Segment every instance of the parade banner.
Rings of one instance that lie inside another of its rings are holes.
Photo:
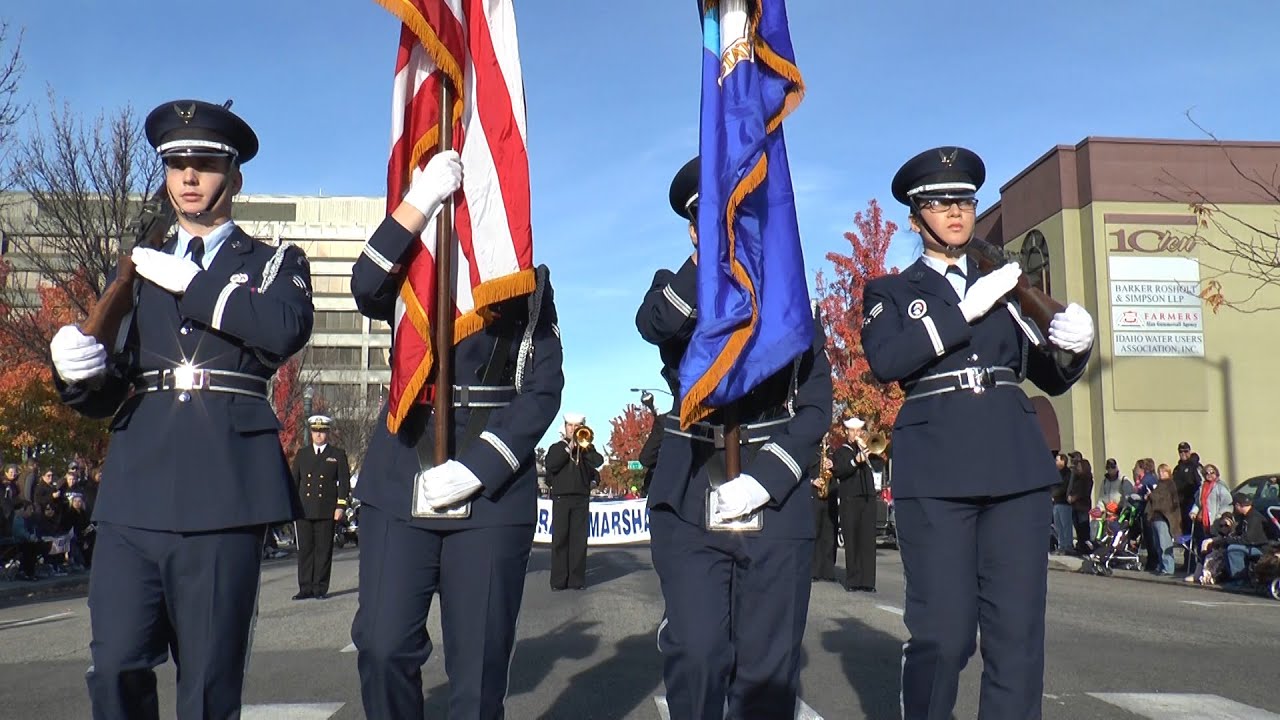
[[[648,543],[650,538],[649,511],[645,499],[633,500],[595,501],[589,502],[589,526],[588,545],[593,546],[638,543]],[[552,499],[539,498],[537,502],[537,515],[533,542],[548,544],[552,541]]]

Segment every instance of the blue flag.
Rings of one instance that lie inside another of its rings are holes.
[[[704,38],[700,127],[701,172],[698,205],[697,293],[698,311],[696,327],[680,367],[682,425],[688,425],[741,398],[808,349],[812,340],[812,316],[782,125],[783,118],[800,103],[804,87],[793,57],[784,0],[698,0]]]

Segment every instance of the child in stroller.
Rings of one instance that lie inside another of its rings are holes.
[[[1139,552],[1142,535],[1140,521],[1141,516],[1134,504],[1126,503],[1122,508],[1118,503],[1110,502],[1105,506],[1105,512],[1099,511],[1102,516],[1099,528],[1100,537],[1093,543],[1094,549],[1090,557],[1093,573],[1110,577],[1113,569],[1132,570],[1141,570],[1141,562]]]

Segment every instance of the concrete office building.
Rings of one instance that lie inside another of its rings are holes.
[[[978,234],[1017,253],[1026,269],[1037,269],[1038,283],[1058,301],[1080,303],[1096,318],[1098,334],[1090,369],[1070,393],[1057,399],[1034,398],[1050,447],[1081,451],[1101,477],[1104,458],[1115,457],[1126,475],[1141,456],[1175,464],[1178,441],[1189,441],[1204,463],[1216,463],[1232,485],[1250,477],[1280,471],[1280,447],[1271,436],[1275,401],[1274,330],[1280,326],[1280,261],[1275,240],[1280,221],[1280,143],[1146,140],[1089,137],[1074,146],[1060,144],[1001,186],[999,202],[978,218]],[[1205,201],[1217,209],[1200,217],[1191,205]],[[1215,310],[1209,299],[1219,292],[1229,303]],[[1240,253],[1258,253],[1253,264],[1240,259]]]

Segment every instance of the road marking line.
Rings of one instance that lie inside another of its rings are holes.
[[[1209,717],[1219,720],[1280,720],[1280,714],[1249,706],[1217,695],[1206,694],[1126,693],[1086,693],[1090,696],[1143,717],[1162,720],[1200,720]]]
[[[809,706],[801,699],[797,697],[797,702],[795,710],[794,720],[824,720],[813,708]],[[665,695],[653,696],[661,720],[670,720],[670,712]],[[726,714],[727,712],[727,702],[726,704]]]
[[[242,720],[327,720],[343,708],[344,703],[320,703],[300,704],[280,703],[278,704],[268,704],[246,705],[242,708],[241,716]]]
[[[904,616],[904,609],[886,605],[878,604],[875,607],[884,611],[900,616]]]
[[[341,653],[349,653],[356,652],[357,649],[354,643],[350,643],[340,650]]]
[[[0,630],[2,630],[47,622],[74,616],[76,613],[69,611],[41,617],[16,621],[0,622]]]
[[[1197,606],[1206,607],[1235,606],[1245,607],[1260,606],[1280,607],[1274,603],[1268,602],[1227,601],[1206,601],[1180,600],[1181,603]]]

